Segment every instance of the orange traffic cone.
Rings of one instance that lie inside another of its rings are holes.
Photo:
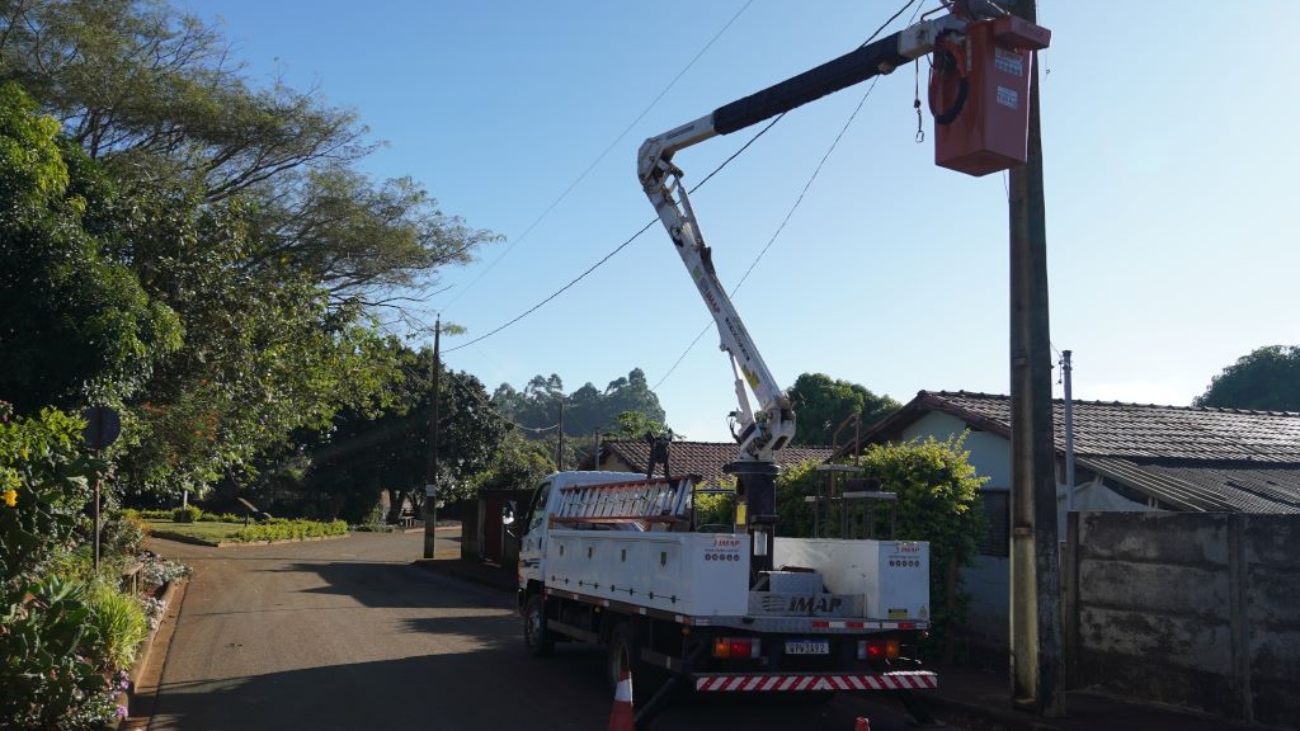
[[[633,688],[631,676],[628,670],[623,670],[616,688],[614,702],[608,726],[606,731],[636,731],[633,704]]]
[[[869,719],[861,717],[857,717],[854,731],[870,731],[870,724]]]

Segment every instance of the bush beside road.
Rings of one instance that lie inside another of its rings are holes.
[[[247,525],[229,522],[180,522],[160,520],[147,521],[154,536],[203,545],[220,546],[226,544],[234,544],[304,540],[345,536],[349,533],[347,524],[342,521],[323,522],[303,520],[273,519],[269,521]]]

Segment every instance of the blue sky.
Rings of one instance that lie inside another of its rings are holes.
[[[447,350],[493,330],[551,294],[629,238],[655,215],[635,179],[635,157],[640,141],[855,48],[901,4],[901,0],[582,2],[434,1],[183,0],[179,6],[221,23],[255,83],[279,74],[297,88],[315,86],[329,103],[355,108],[385,146],[364,164],[377,177],[413,176],[439,200],[443,211],[507,237],[472,266],[444,273],[442,291],[420,307],[469,328],[468,336],[443,341]],[[1186,405],[1225,367],[1260,345],[1300,343],[1300,218],[1291,183],[1300,165],[1291,29],[1300,25],[1300,4],[1288,0],[1218,3],[1163,0],[1116,4],[1039,0],[1040,22],[1053,30],[1053,46],[1041,55],[1052,342],[1075,353],[1075,398]],[[692,198],[721,279],[730,288],[773,241],[734,300],[773,373],[787,388],[801,372],[823,372],[905,401],[924,388],[1008,393],[1008,246],[1004,177],[974,179],[933,166],[933,145],[915,143],[914,73],[911,66],[880,79],[779,237],[771,239],[867,90],[857,86],[791,113]],[[557,372],[570,392],[589,380],[599,387],[639,366],[656,388],[673,429],[691,439],[727,441],[726,414],[735,407],[729,366],[711,329],[669,375],[669,371],[710,318],[658,223],[587,278],[520,323],[447,355],[448,367],[473,372],[491,388]],[[675,159],[694,185],[753,136],[750,129],[700,144]]]

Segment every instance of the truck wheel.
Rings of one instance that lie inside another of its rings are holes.
[[[631,626],[626,622],[622,622],[613,631],[607,650],[607,675],[611,693],[615,691],[624,670],[632,674],[633,682],[634,700],[636,696],[636,687],[637,675],[635,658],[639,657],[633,641],[633,634]]]
[[[625,621],[613,630],[608,647],[607,664],[607,675],[611,694],[615,691],[623,670],[628,670],[632,678],[634,703],[638,708],[652,697],[664,684],[668,679],[668,674],[661,669],[655,668],[640,659],[640,652],[634,640],[633,627]]]
[[[535,657],[546,657],[552,655],[555,644],[555,635],[547,629],[547,622],[544,603],[544,597],[539,592],[529,598],[526,604],[524,614],[524,634],[525,642],[528,652]]]

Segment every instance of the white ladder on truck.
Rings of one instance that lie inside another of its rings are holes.
[[[563,524],[634,523],[680,523],[689,521],[690,498],[697,476],[691,475],[678,478],[654,478],[643,480],[569,486],[560,489],[562,503],[552,517],[553,522]]]

